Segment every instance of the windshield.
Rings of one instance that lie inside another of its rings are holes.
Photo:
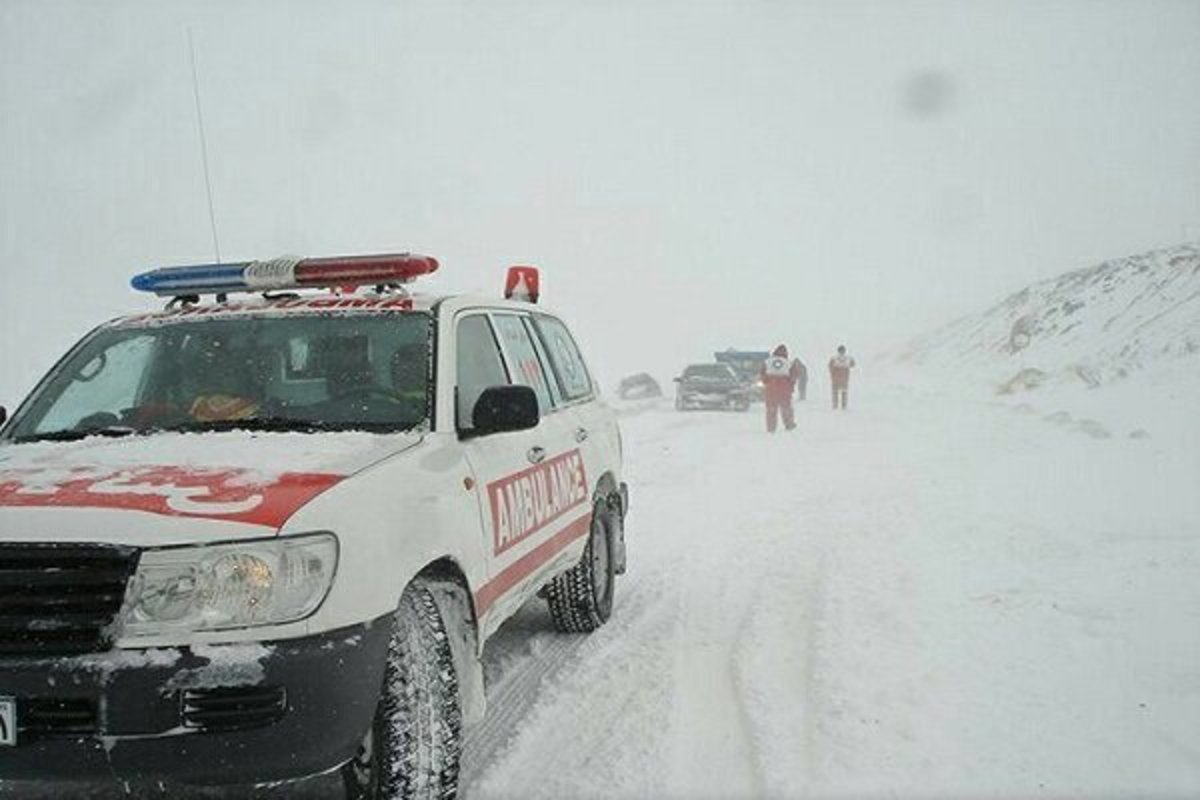
[[[419,427],[429,419],[431,318],[426,313],[309,315],[190,320],[143,327],[110,327],[99,330],[77,347],[30,399],[7,433],[12,440],[69,439],[92,435],[126,435],[156,432],[243,429],[294,431],[343,430],[396,431]]]

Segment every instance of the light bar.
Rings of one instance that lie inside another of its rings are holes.
[[[390,254],[300,259],[291,256],[262,261],[161,268],[137,275],[130,282],[134,289],[164,296],[270,291],[303,288],[334,288],[409,282],[438,269],[438,262],[431,257],[408,254]]]

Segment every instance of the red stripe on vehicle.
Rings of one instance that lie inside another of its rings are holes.
[[[586,535],[590,530],[591,517],[590,513],[579,518],[514,562],[476,592],[475,601],[478,614],[482,615],[502,596],[519,584],[552,559],[573,542]]]
[[[0,470],[0,507],[69,507],[140,511],[166,516],[216,519],[274,528],[281,527],[296,510],[341,480],[341,475],[322,473],[289,473],[266,475],[243,469],[198,469],[167,466],[115,469],[75,467],[60,469],[34,469]]]

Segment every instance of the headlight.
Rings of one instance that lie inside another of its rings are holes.
[[[144,550],[125,601],[120,638],[126,640],[197,631],[205,631],[287,623],[308,617],[320,606],[328,592],[334,576],[338,553],[337,539],[331,532],[197,547]]]

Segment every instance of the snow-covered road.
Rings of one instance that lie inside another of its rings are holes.
[[[799,430],[767,437],[759,414],[677,413],[664,407],[628,408],[623,423],[633,504],[628,530],[631,572],[617,583],[617,607],[611,624],[588,637],[555,635],[539,602],[529,605],[487,648],[490,715],[468,740],[463,790],[467,798],[703,798],[827,796],[1197,796],[1200,792],[1200,459],[1195,430],[1156,430],[1151,438],[1099,437],[1094,429],[1062,426],[1029,407],[899,387],[860,392],[850,413],[834,414],[818,397],[799,407]],[[280,796],[339,797],[335,781]]]
[[[1192,431],[1165,431],[1152,439],[1102,438],[1054,423],[1027,407],[956,400],[949,394],[898,388],[869,395],[847,415],[831,413],[818,399],[801,406],[799,431],[766,437],[759,416],[647,411],[624,418],[634,502],[628,533],[632,559],[612,624],[552,654],[559,637],[541,632],[540,609],[530,609],[517,625],[522,635],[496,643],[510,658],[492,666],[493,684],[527,681],[521,718],[488,733],[488,756],[471,764],[467,791],[474,798],[600,797],[969,796],[1195,795],[1200,792],[1200,502],[1195,489],[1200,467]]]

